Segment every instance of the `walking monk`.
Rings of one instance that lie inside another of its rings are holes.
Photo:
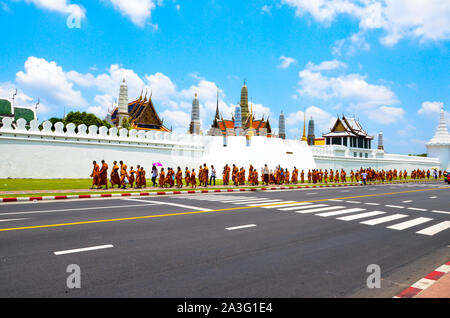
[[[182,188],[183,184],[182,171],[180,167],[178,167],[175,177],[176,182],[176,186],[179,188]]]
[[[186,186],[188,187],[190,184],[190,170],[189,172],[188,167],[186,167],[185,170],[185,178]]]
[[[120,161],[120,184],[123,190],[124,189],[126,188],[126,182],[124,181],[128,180],[127,168],[126,164],[123,163],[123,161]]]
[[[137,172],[133,170],[133,166],[131,166],[129,173],[129,183],[131,188],[133,188],[133,185],[135,181],[135,176],[133,175]]]
[[[159,182],[158,180],[160,187],[164,187],[165,183],[165,175],[164,168],[161,168],[161,171],[159,177]]]
[[[102,160],[102,166],[99,172],[99,182],[98,184],[99,188],[104,185],[106,190],[107,188],[108,190],[108,185],[107,174],[108,166],[104,160]]]
[[[230,172],[230,168],[227,163],[225,167],[224,166],[223,177],[223,185],[227,185],[229,184]]]
[[[193,169],[191,174],[190,177],[190,182],[193,188],[197,186],[196,180],[196,176],[195,169]]]
[[[113,164],[114,164],[110,175],[112,188],[115,186],[113,185],[118,185],[118,188],[120,188],[120,179],[118,171],[119,170],[119,166],[117,165],[117,161],[114,161]]]
[[[95,162],[97,161],[93,161],[93,170],[90,176],[93,180],[91,189],[92,189],[95,187],[93,186],[98,187],[99,183],[99,165]]]

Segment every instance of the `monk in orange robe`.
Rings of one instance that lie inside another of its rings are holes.
[[[235,186],[238,186],[238,170],[237,165],[236,167],[234,163],[233,165],[232,176],[232,181],[233,181]]]
[[[177,170],[175,177],[176,184],[177,188],[182,188],[183,184],[183,179],[182,174],[183,174],[181,169],[182,168],[178,167]]]
[[[108,166],[104,160],[102,160],[102,166],[99,172],[99,180],[98,184],[99,188],[104,185],[106,190],[107,188],[108,190],[108,185],[107,174]]]
[[[296,184],[297,184],[298,180],[298,170],[295,166],[294,169],[292,173],[291,182],[291,183]]]
[[[143,166],[141,168],[142,179],[141,177],[142,184],[145,189],[146,185],[146,172]]]
[[[304,176],[305,178],[305,174],[303,169],[300,175],[301,177],[301,183],[304,183],[305,179]]]
[[[93,161],[93,170],[90,176],[92,178],[93,178],[91,190],[92,189],[94,188],[94,186],[97,187],[99,183],[99,173],[100,169],[98,163],[97,165],[96,161]]]
[[[224,166],[223,177],[223,185],[227,185],[229,184],[230,172],[230,168],[227,163],[225,167]]]
[[[133,175],[137,172],[133,169],[133,166],[131,166],[129,173],[129,183],[131,188],[133,188],[133,187],[135,180],[135,176]]]
[[[142,172],[140,166],[141,165],[137,165],[136,174],[136,186],[137,188],[141,188],[142,186]]]
[[[195,169],[193,169],[191,174],[190,177],[190,182],[193,188],[196,187],[197,187],[196,178],[196,176]]]
[[[124,189],[126,188],[126,182],[128,179],[127,167],[126,164],[123,163],[123,161],[120,161],[120,184],[123,190]]]
[[[110,177],[111,179],[111,184],[113,188],[115,186],[113,185],[118,185],[118,188],[120,188],[120,183],[119,170],[119,166],[118,166],[116,161],[114,161],[113,164],[114,164],[112,169]]]
[[[190,184],[190,180],[191,182],[190,175],[190,170],[189,172],[188,167],[186,167],[185,170],[185,181],[187,188]]]
[[[285,177],[284,175],[285,179],[285,183],[288,184],[289,184],[290,180],[290,173],[286,167],[285,169]]]
[[[159,176],[159,180],[158,180],[160,187],[164,187],[165,185],[165,175],[164,168],[161,168],[161,170]]]

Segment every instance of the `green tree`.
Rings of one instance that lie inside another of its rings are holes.
[[[65,118],[64,117],[63,123],[66,125],[70,123],[72,123],[76,125],[77,126],[83,124],[84,124],[88,127],[92,125],[94,125],[98,127],[104,126],[108,128],[111,128],[111,124],[103,120],[102,120],[93,114],[84,112],[80,112],[78,111],[76,112],[69,112]]]

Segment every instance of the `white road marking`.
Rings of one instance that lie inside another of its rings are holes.
[[[413,201],[411,200],[405,200],[407,201],[402,201],[402,203],[409,203]]]
[[[362,202],[356,201],[345,201],[348,203],[359,204]]]
[[[420,208],[408,207],[407,209],[411,210],[422,211],[427,211],[427,209]]]
[[[450,228],[450,221],[445,221],[432,226],[428,227],[417,232],[415,233],[421,234],[428,235],[432,236],[433,235],[449,228]]]
[[[14,221],[23,220],[27,220],[31,218],[20,218],[18,219],[0,219],[0,222],[7,222]]]
[[[450,212],[437,210],[433,210],[431,211],[435,213],[450,214]]]
[[[404,208],[406,207],[394,205],[385,205],[386,207],[399,208]]]
[[[257,199],[241,201],[235,202],[233,202],[231,203],[236,205],[239,204],[248,204],[262,202],[270,200],[266,198],[262,199]]]
[[[375,225],[391,221],[407,217],[409,215],[399,214],[395,214],[391,215],[379,218],[369,220],[360,222],[360,223],[368,225]]]
[[[438,271],[446,273],[450,272],[450,265],[449,265],[443,264],[445,265],[442,265],[435,270]]]
[[[313,213],[317,212],[333,210],[337,209],[346,208],[343,206],[332,206],[330,207],[316,208],[307,210],[297,211],[293,211],[296,213],[303,213],[301,214],[309,213]]]
[[[278,208],[289,207],[293,207],[298,206],[309,205],[312,203],[306,202],[300,202],[302,203],[288,204],[279,205],[263,207],[261,208],[270,209]],[[292,202],[294,201],[289,201]]]
[[[308,208],[323,207],[324,207],[329,205],[323,204],[317,204],[315,205],[311,205],[296,207],[282,208],[278,210],[282,211],[286,211],[297,210]]]
[[[246,228],[252,227],[256,227],[256,225],[254,224],[250,224],[248,225],[244,225],[240,226],[230,227],[226,228],[226,230],[234,230]]]
[[[398,230],[402,230],[425,223],[430,221],[434,219],[430,218],[420,217],[418,218],[400,223],[386,227],[388,228]]]
[[[156,203],[162,205],[166,205],[180,207],[194,210],[203,211],[211,211],[211,209],[207,209],[198,207],[191,206],[189,205],[185,205],[174,203],[165,202],[161,201],[155,201],[145,200],[145,202]],[[140,201],[137,199],[127,199],[129,200]]]
[[[307,195],[314,195],[319,193],[315,192],[313,193],[304,193]]]
[[[386,213],[387,212],[377,211],[371,211],[373,212],[369,212],[353,215],[338,218],[336,219],[347,221],[349,221],[357,219],[365,218]]]
[[[256,206],[268,204],[272,204],[277,202],[281,203],[283,201],[281,200],[276,199],[274,200],[270,200],[254,203],[250,204],[246,204],[246,206]]]
[[[0,213],[0,216],[5,215],[17,215],[28,214],[49,213],[61,212],[72,211],[79,211],[83,212],[88,210],[105,209],[125,208],[132,207],[137,207],[154,205],[156,204],[139,204],[135,205],[129,205],[113,206],[91,207],[84,207],[76,208],[64,209],[46,210],[28,211],[20,212],[16,212]],[[146,201],[142,201],[140,202],[144,202]]]
[[[356,212],[365,211],[365,209],[357,208],[350,208],[352,209],[347,209],[336,211],[323,213],[317,214],[316,215],[323,217],[333,216],[338,215],[352,213]]]
[[[377,203],[372,203],[368,202],[364,204],[368,205],[377,206],[381,204]]]
[[[237,197],[235,198],[224,198],[220,201],[223,203],[226,203],[242,201],[256,199],[261,199],[257,197]]]
[[[62,251],[54,252],[55,255],[62,255],[66,254],[82,252],[95,250],[102,249],[110,248],[114,247],[113,245],[109,244],[108,245],[104,245],[91,247],[75,249]]]
[[[342,202],[344,200],[334,199],[329,199],[328,201],[338,202]]]
[[[433,199],[437,198],[437,196],[433,196],[428,198]]]

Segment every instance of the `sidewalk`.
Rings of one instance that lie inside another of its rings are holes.
[[[428,288],[424,290],[414,297],[415,298],[450,298],[450,273],[447,273],[432,285]]]

